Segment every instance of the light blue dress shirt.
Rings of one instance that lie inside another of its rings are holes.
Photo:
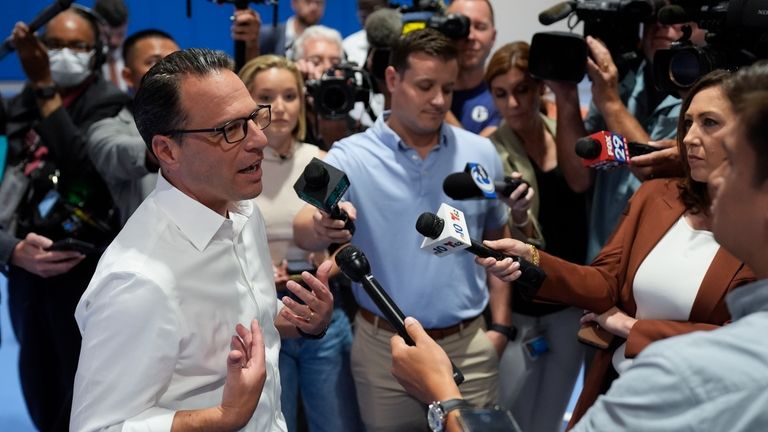
[[[446,257],[437,257],[420,247],[423,238],[415,229],[416,220],[422,212],[436,212],[441,203],[446,203],[465,212],[470,236],[479,240],[486,229],[499,229],[507,222],[508,208],[499,200],[479,200],[457,201],[451,199],[443,192],[442,183],[448,174],[463,171],[467,162],[477,162],[484,166],[491,177],[498,180],[503,178],[501,162],[490,140],[445,124],[441,127],[439,143],[423,160],[413,148],[406,145],[386,123],[388,111],[368,130],[335,143],[324,160],[348,174],[351,185],[344,198],[357,208],[356,232],[351,241],[364,252],[370,262],[373,275],[406,315],[414,316],[427,328],[447,327],[480,314],[486,306],[489,297],[484,268],[474,263],[474,256],[462,251]],[[358,284],[352,288],[360,306],[380,314],[378,310]]]
[[[734,290],[728,294],[726,300],[734,322],[719,329],[707,332],[702,331],[666,339],[652,344],[639,355],[632,366],[615,381],[607,394],[600,397],[573,430],[574,432],[593,431],[694,431],[698,432],[709,431],[768,431],[768,344],[765,339],[768,322],[768,280],[761,280]]]

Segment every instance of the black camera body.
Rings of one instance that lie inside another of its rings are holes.
[[[542,12],[539,16],[539,21],[546,26],[568,17],[574,16],[578,19],[573,23],[569,18],[569,26],[572,30],[579,21],[584,23],[584,36],[588,35],[599,39],[605,43],[622,76],[639,58],[640,36],[640,25],[656,15],[656,0],[575,0],[560,3]],[[535,78],[574,82],[580,82],[586,71],[587,55],[576,61],[571,60],[574,55],[588,52],[584,40],[576,35],[560,32],[548,32],[535,34],[531,44],[531,56],[528,67]],[[572,53],[567,60],[562,58],[560,53]]]
[[[307,94],[313,98],[314,107],[318,115],[327,119],[343,119],[354,106],[356,102],[368,103],[370,92],[372,87],[370,78],[367,72],[353,63],[342,63],[329,68],[319,79],[306,81]]]
[[[768,0],[678,0],[660,10],[658,15],[660,24],[676,24],[694,22],[707,31],[706,46],[700,47],[693,45],[690,41],[691,29],[687,28],[682,39],[674,43],[670,49],[658,50],[654,57],[654,72],[657,85],[660,89],[670,91],[683,90],[693,85],[698,78],[715,69],[723,69],[734,70],[768,57]]]

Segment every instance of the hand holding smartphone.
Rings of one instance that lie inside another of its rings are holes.
[[[90,243],[83,241],[71,238],[67,238],[60,240],[56,241],[50,246],[45,250],[52,251],[75,251],[84,254],[89,254],[96,253],[99,251],[97,247]]]

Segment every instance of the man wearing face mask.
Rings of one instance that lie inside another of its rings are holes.
[[[85,130],[95,121],[115,115],[127,101],[127,96],[99,75],[101,46],[98,24],[91,12],[79,7],[72,7],[53,18],[39,37],[31,33],[25,23],[17,23],[11,37],[28,81],[20,94],[7,102],[7,133],[9,148],[6,170],[14,172],[20,185],[15,199],[4,201],[18,204],[6,229],[15,229],[16,238],[23,238],[31,231],[56,241],[72,238],[95,246],[82,261],[63,274],[45,279],[20,267],[10,266],[8,276],[11,321],[20,344],[20,377],[27,408],[38,430],[66,430],[80,345],[80,336],[73,314],[77,303],[92,275],[102,249],[112,240],[119,225],[109,191],[88,158],[85,146]]]

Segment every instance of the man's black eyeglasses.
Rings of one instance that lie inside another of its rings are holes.
[[[160,135],[170,136],[191,133],[222,133],[226,142],[230,144],[238,143],[246,138],[248,130],[248,121],[251,120],[262,130],[268,127],[271,122],[271,105],[260,105],[249,116],[231,120],[219,127],[200,129],[179,129],[166,131]]]

